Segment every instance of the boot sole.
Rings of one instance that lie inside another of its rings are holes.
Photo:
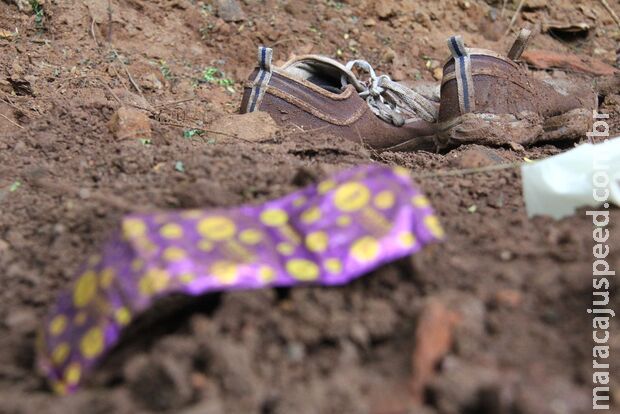
[[[527,112],[516,115],[506,114],[469,113],[438,125],[437,142],[439,148],[444,148],[473,143],[492,146],[502,146],[516,144],[527,146],[536,143],[585,138],[593,123],[592,111],[585,108],[578,108],[557,116],[544,119],[535,113]]]

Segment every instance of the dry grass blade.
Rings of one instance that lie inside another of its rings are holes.
[[[618,26],[620,27],[620,19],[613,9],[611,7],[607,1],[608,0],[599,0],[612,17]]]
[[[0,113],[0,117],[4,118],[5,119],[10,123],[21,129],[25,129],[24,127],[18,124],[6,116],[4,114]]]
[[[506,29],[505,35],[507,35],[511,32],[512,28],[521,12],[522,9],[525,3],[525,0],[521,0],[510,22],[507,31]]]

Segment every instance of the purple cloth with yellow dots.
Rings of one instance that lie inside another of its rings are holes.
[[[191,210],[129,215],[122,222],[122,228],[104,248],[102,254],[87,261],[68,290],[62,294],[46,320],[39,344],[40,364],[58,393],[74,391],[85,376],[116,343],[125,326],[162,296],[178,293],[196,296],[215,291],[292,286],[304,283],[327,285],[343,284],[386,263],[418,251],[426,244],[443,237],[443,232],[426,199],[413,185],[406,169],[370,165],[344,171],[318,184],[258,206],[247,205],[232,209]]]

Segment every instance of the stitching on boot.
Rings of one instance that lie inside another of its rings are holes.
[[[472,77],[479,76],[488,76],[505,80],[509,81],[525,90],[530,93],[534,93],[534,92],[529,84],[526,84],[515,79],[515,76],[509,76],[499,72],[493,69],[488,69],[481,68],[472,71]],[[447,83],[457,78],[455,73],[453,72],[448,74],[443,77],[441,85],[443,87]]]
[[[347,119],[341,120],[325,114],[296,97],[286,93],[272,86],[268,86],[266,92],[283,100],[305,111],[322,120],[335,125],[342,126],[346,126],[352,124],[363,116],[369,108],[366,104],[363,105]]]

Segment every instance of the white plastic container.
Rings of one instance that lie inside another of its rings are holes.
[[[602,206],[608,208],[612,203],[620,206],[620,136],[599,144],[584,144],[564,153],[540,161],[522,165],[523,192],[528,216],[541,215],[547,215],[557,219],[574,214],[576,208],[585,206],[596,207]],[[594,190],[599,200],[596,200]]]

